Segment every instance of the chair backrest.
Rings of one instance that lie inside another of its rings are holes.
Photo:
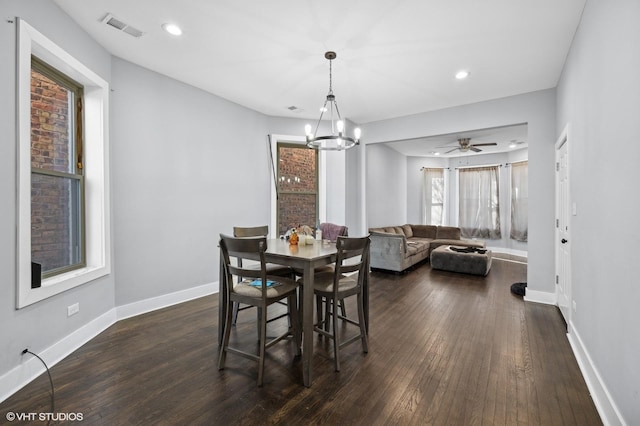
[[[320,223],[320,229],[322,233],[322,238],[326,240],[332,241],[336,241],[339,236],[348,236],[348,229],[346,226],[329,223]]]
[[[359,273],[358,279],[361,286],[364,275],[368,273],[370,238],[366,237],[349,238],[340,236],[337,240],[336,244],[337,252],[337,257],[335,271],[335,277],[337,278],[346,273],[355,272]],[[359,260],[346,262],[345,261],[359,256]]]
[[[259,237],[268,235],[268,225],[263,226],[249,227],[233,227],[233,237]]]
[[[262,280],[263,293],[266,293],[267,274],[266,273],[265,252],[267,248],[267,242],[265,237],[255,237],[251,238],[241,237],[231,237],[220,233],[220,247],[225,277],[228,283],[233,283],[233,276],[241,278],[258,278]],[[259,260],[261,267],[258,269],[248,269],[242,267],[241,259],[246,259]],[[238,264],[234,265],[231,261],[231,257],[238,258]],[[227,291],[230,291],[231,285],[227,285]]]

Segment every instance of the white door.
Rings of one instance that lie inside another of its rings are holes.
[[[556,248],[556,291],[558,306],[569,328],[570,324],[571,306],[571,299],[570,242],[570,224],[571,206],[569,176],[569,172],[568,133],[566,128],[556,145],[556,240],[555,244]]]

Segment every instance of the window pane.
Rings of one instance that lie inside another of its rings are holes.
[[[432,203],[437,204],[442,204],[444,197],[444,178],[432,178]]]
[[[73,160],[74,154],[74,145],[72,140],[74,111],[73,92],[47,77],[36,70],[32,69],[31,76],[31,159],[32,167],[69,173],[74,173],[75,165]]]
[[[302,225],[307,225],[314,228],[316,223],[316,194],[302,194],[288,193],[279,195],[279,210],[278,225],[279,223],[278,235],[284,235],[288,229]]]
[[[317,176],[316,163],[317,151],[305,147],[301,148],[286,146],[279,146],[279,165],[278,169],[279,183],[279,190],[287,192],[317,192]]]
[[[81,184],[79,179],[32,173],[31,192],[31,220],[32,228],[31,237],[32,261],[41,264],[43,273],[52,270],[78,264],[82,261],[80,217],[81,213]]]

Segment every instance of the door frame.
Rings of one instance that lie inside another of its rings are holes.
[[[555,204],[556,222],[554,232],[555,237],[554,241],[555,257],[555,284],[556,302],[567,324],[567,332],[570,332],[572,314],[573,312],[573,297],[572,299],[573,287],[571,277],[572,252],[571,251],[571,234],[570,217],[576,212],[572,208],[570,169],[570,127],[568,123],[561,133],[555,144]],[[566,181],[568,196],[565,201],[565,205],[561,206],[560,181],[559,175],[560,159],[560,151],[566,144]],[[567,222],[569,222],[565,231],[567,241],[566,245],[561,243],[560,230],[560,217],[563,206],[567,214]],[[565,313],[562,309],[559,280],[564,280],[565,295],[568,305]],[[564,270],[564,277],[560,276],[563,270],[561,267],[561,253],[563,249],[568,250],[568,260]]]

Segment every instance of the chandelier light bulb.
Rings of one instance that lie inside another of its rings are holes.
[[[344,122],[342,120],[338,120],[336,124],[337,124],[337,129],[339,133],[342,133],[344,129]]]
[[[361,136],[361,129],[359,128],[355,128],[354,131],[354,135],[356,140],[359,140]]]
[[[305,127],[305,133],[307,136],[311,135],[311,129],[312,129],[310,124],[306,124]]]

